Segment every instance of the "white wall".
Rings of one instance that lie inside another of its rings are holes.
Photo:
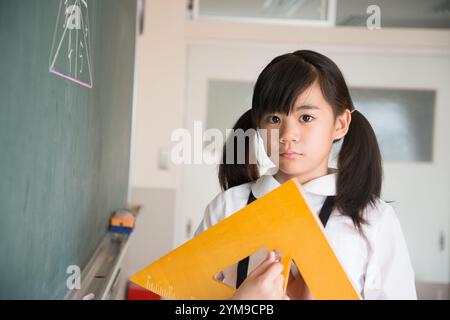
[[[137,68],[138,72],[137,85],[138,96],[136,113],[135,146],[132,165],[132,186],[136,188],[176,188],[176,170],[165,171],[157,169],[158,149],[170,146],[170,137],[173,130],[182,126],[183,113],[185,56],[184,28],[185,6],[185,0],[146,0],[145,32],[138,40]]]
[[[125,274],[130,276],[165,253],[172,249],[174,233],[175,201],[175,195],[177,174],[175,168],[168,171],[158,169],[158,152],[160,148],[166,148],[170,146],[170,138],[172,130],[182,126],[183,113],[185,54],[184,31],[185,0],[146,0],[145,29],[144,34],[138,37],[137,50],[137,96],[132,160],[131,167],[131,201],[143,205],[136,223],[136,228],[131,237]]]

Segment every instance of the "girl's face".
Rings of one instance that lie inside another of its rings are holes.
[[[327,174],[328,170],[328,161],[334,140],[340,139],[347,133],[351,118],[350,110],[346,109],[341,115],[335,116],[332,108],[325,99],[322,94],[320,86],[317,81],[297,98],[293,108],[288,115],[278,113],[264,114],[260,121],[259,129],[267,129],[267,137],[262,134],[268,156],[279,169],[276,177],[282,183],[293,177],[298,177],[303,184],[314,178]]]

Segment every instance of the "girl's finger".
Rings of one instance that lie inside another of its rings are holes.
[[[275,281],[276,278],[280,276],[283,277],[283,281],[284,280],[284,276],[281,274],[283,270],[283,266],[281,263],[278,262],[274,263],[270,263],[272,264],[268,267],[266,269],[264,273],[259,276],[263,276],[269,281]]]
[[[275,278],[274,283],[275,288],[279,289],[284,290],[283,286],[284,284],[284,276],[282,273],[280,274]]]
[[[275,262],[276,261],[275,257],[275,253],[272,251],[270,251],[268,256],[266,260],[264,261],[257,267],[248,275],[248,278],[255,278],[259,276],[265,272],[269,266]]]

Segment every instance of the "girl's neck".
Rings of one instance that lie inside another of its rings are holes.
[[[310,181],[325,175],[332,173],[332,170],[329,169],[327,164],[327,166],[323,166],[309,172],[298,175],[290,175],[286,174],[280,170],[274,175],[274,178],[281,184],[282,184],[289,180],[293,178],[297,178],[298,180],[302,185]]]

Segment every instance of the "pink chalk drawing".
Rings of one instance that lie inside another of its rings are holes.
[[[49,63],[49,72],[63,78],[71,81],[89,89],[93,88],[93,80],[91,54],[90,35],[88,0],[61,0],[60,2]]]

